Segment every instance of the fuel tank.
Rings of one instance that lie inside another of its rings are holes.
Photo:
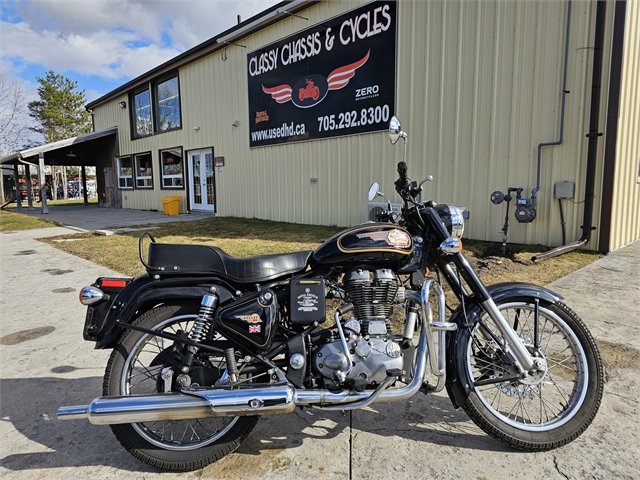
[[[335,266],[340,265],[346,267],[350,265],[366,263],[385,264],[396,267],[412,261],[414,249],[414,241],[408,231],[401,227],[387,223],[368,223],[347,229],[331,237],[316,249],[312,255],[312,264],[317,265]]]

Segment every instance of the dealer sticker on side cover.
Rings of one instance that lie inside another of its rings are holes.
[[[297,302],[299,306],[297,311],[307,312],[318,311],[318,296],[313,294],[309,288],[305,288],[305,292],[297,297]]]

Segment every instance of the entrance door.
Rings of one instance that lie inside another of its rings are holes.
[[[190,176],[190,199],[191,209],[215,212],[215,192],[213,154],[211,149],[197,150],[188,152],[188,157]]]

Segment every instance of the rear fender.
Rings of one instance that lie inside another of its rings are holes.
[[[465,402],[472,388],[462,380],[459,373],[466,368],[466,349],[471,331],[484,313],[484,309],[472,299],[472,303],[466,303],[464,309],[460,306],[453,314],[451,320],[458,325],[458,330],[447,334],[447,378],[446,387],[450,398],[455,408],[460,408]],[[541,305],[548,305],[556,303],[562,299],[560,295],[548,289],[531,284],[510,282],[491,285],[486,288],[497,305],[508,301],[539,300]]]
[[[204,294],[208,293],[211,287],[215,284],[221,305],[234,297],[231,288],[222,284],[220,280],[214,277],[187,277],[154,279],[151,275],[146,274],[135,278],[116,298],[111,300],[111,305],[101,318],[93,319],[97,332],[95,349],[113,348],[124,329],[115,322],[130,323],[147,311],[155,307],[165,303],[199,305]]]

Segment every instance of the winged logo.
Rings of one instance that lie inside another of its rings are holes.
[[[338,90],[344,88],[355,75],[357,69],[363,66],[369,58],[370,54],[370,49],[362,59],[347,65],[338,68],[332,71],[327,78],[317,74],[305,76],[298,81],[293,87],[287,84],[283,84],[272,87],[266,87],[262,85],[263,92],[270,95],[278,103],[282,104],[290,101],[300,108],[307,108],[315,105],[321,102],[330,90]]]

